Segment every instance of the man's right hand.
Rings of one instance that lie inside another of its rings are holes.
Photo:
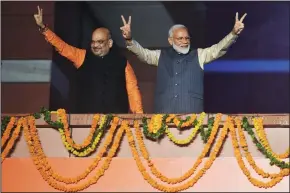
[[[122,32],[122,34],[124,38],[126,41],[130,41],[132,40],[131,31],[131,16],[129,16],[128,24],[126,21],[123,15],[121,16],[124,26],[120,28]]]
[[[39,8],[41,7],[37,6],[38,10],[38,14],[34,14],[34,16],[36,23],[39,27],[44,28],[45,26],[43,23],[43,10]]]

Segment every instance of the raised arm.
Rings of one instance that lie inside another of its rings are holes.
[[[134,71],[129,62],[127,62],[126,71],[125,69],[126,81],[126,86],[129,100],[130,110],[135,114],[141,113],[142,115],[143,111],[142,100],[139,88],[138,89],[138,84]]]
[[[134,53],[140,60],[151,65],[157,66],[158,64],[159,59],[161,51],[159,50],[151,50],[143,48],[137,41],[133,40],[132,41],[131,30],[131,15],[127,24],[122,14],[122,16],[121,16],[124,26],[120,28],[122,32],[122,34],[126,42],[126,45],[127,49]]]
[[[203,68],[203,65],[211,62],[225,55],[228,50],[228,49],[236,40],[238,36],[233,34],[232,32],[231,32],[218,43],[211,46],[212,47],[204,48],[205,49],[199,48],[198,50],[199,62],[202,68]]]
[[[240,21],[238,18],[238,13],[236,13],[236,19],[234,27],[232,31],[218,43],[213,45],[210,47],[203,49],[199,48],[198,51],[199,61],[202,68],[203,68],[203,65],[211,62],[225,55],[231,45],[237,41],[238,36],[244,28],[244,24],[242,23],[244,19],[247,14],[244,14]]]
[[[38,14],[35,14],[34,16],[36,23],[40,28],[41,33],[43,34],[47,42],[48,42],[57,50],[59,54],[65,57],[71,61],[72,61],[75,67],[78,68],[83,64],[85,56],[86,50],[77,48],[70,45],[66,43],[53,32],[46,26],[43,23],[43,18],[42,16],[43,10],[38,7]]]

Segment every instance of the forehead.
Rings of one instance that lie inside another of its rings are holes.
[[[103,40],[107,38],[108,34],[103,31],[95,31],[92,35],[92,40]]]
[[[188,30],[185,28],[178,28],[173,31],[173,36],[188,36],[189,34],[188,35]]]

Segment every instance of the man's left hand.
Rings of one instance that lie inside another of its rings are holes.
[[[239,35],[241,33],[245,26],[244,25],[243,21],[247,14],[244,14],[239,21],[238,11],[236,14],[235,23],[234,27],[232,31],[235,35]]]

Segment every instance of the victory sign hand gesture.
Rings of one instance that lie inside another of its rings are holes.
[[[120,28],[122,32],[122,34],[124,38],[124,39],[129,40],[131,40],[132,39],[131,34],[131,16],[129,16],[128,24],[126,21],[123,15],[121,17],[123,22],[123,26]]]
[[[38,14],[34,14],[34,16],[36,23],[38,26],[43,28],[44,27],[43,20],[43,10],[39,8],[41,7],[37,6],[38,10]]]
[[[236,14],[235,20],[235,24],[233,30],[232,30],[234,34],[239,35],[242,31],[244,29],[244,25],[243,21],[245,18],[247,14],[245,14],[242,16],[240,20],[239,21],[238,11]]]

